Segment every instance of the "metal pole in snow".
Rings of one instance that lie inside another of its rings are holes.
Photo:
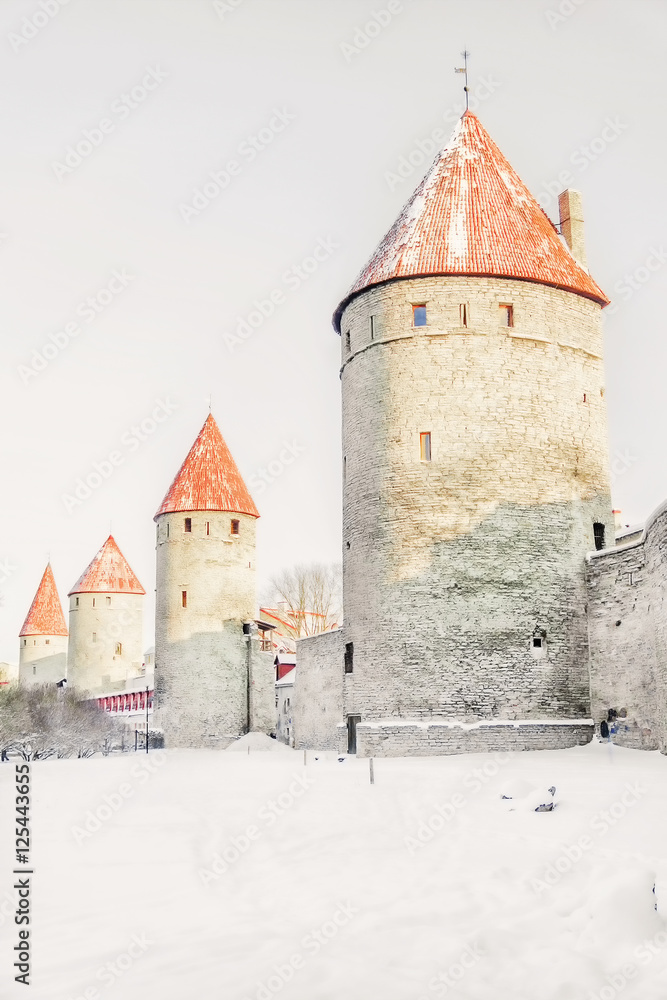
[[[370,784],[374,784],[374,759],[370,757],[369,762]]]
[[[149,750],[148,746],[149,740],[149,716],[148,712],[149,700],[149,688],[147,685],[146,690],[146,753],[148,754]]]
[[[307,751],[305,748],[304,750],[303,761],[305,767],[307,763]]]

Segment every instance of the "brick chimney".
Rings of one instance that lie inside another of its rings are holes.
[[[562,233],[568,246],[576,260],[584,269],[588,271],[584,235],[584,227],[581,192],[568,188],[559,195],[559,210]]]

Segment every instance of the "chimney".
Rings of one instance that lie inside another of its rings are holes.
[[[583,214],[581,192],[568,188],[559,195],[559,210],[562,234],[570,250],[577,261],[587,272],[588,270],[585,247]]]

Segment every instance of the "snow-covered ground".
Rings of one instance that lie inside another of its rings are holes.
[[[13,981],[12,952],[18,930],[14,923],[13,764],[0,764],[0,996],[49,1000],[190,1000],[270,1000],[417,1000],[441,996],[471,1000],[608,1000],[664,1000],[667,996],[667,758],[596,744],[567,751],[375,760],[375,785],[369,783],[369,761],[310,753],[305,767],[302,752],[157,752],[100,759],[38,762],[32,765],[33,801],[32,982],[30,993]],[[552,811],[534,812],[542,801],[557,803]]]

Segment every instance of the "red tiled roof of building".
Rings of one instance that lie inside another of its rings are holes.
[[[45,570],[35,596],[21,630],[20,637],[40,635],[53,636],[68,636],[68,630],[66,625],[51,566],[48,564]]]
[[[145,591],[115,542],[114,538],[110,535],[92,561],[70,591],[68,596],[80,593],[122,593],[144,595]]]
[[[333,323],[338,333],[343,310],[355,295],[371,286],[396,279],[435,275],[493,276],[529,280],[569,290],[605,305],[610,301],[587,272],[575,259],[553,224],[473,113],[466,111],[457,125],[449,144],[442,150],[336,311]]]
[[[180,511],[221,511],[245,514],[255,517],[260,516],[240,473],[213,417],[209,414],[197,438],[170,487],[154,519],[163,514]]]

